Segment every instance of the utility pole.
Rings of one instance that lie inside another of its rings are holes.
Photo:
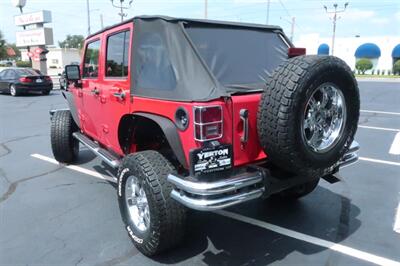
[[[87,12],[87,18],[88,30],[87,28],[88,32],[88,36],[89,36],[91,32],[90,19],[90,11],[89,0],[86,0]]]
[[[117,14],[120,15],[121,19],[121,21],[122,23],[125,16],[126,18],[127,14],[123,12],[125,10],[130,8],[133,1],[134,0],[130,0],[128,4],[128,5],[123,6],[125,5],[123,4],[125,0],[119,0],[120,4],[121,5],[118,5],[114,4],[114,0],[111,0],[111,2],[113,6],[114,7],[120,9],[120,13]]]
[[[204,5],[205,3],[204,10],[204,18],[207,19],[208,17],[208,0],[205,0],[205,1]]]
[[[341,18],[336,15],[339,13],[341,13],[345,11],[349,3],[347,1],[344,5],[344,8],[340,10],[338,10],[338,4],[336,3],[333,5],[334,9],[335,10],[332,10],[328,11],[328,9],[325,5],[324,7],[327,14],[334,14],[332,19],[333,21],[333,26],[332,43],[332,54],[330,55],[334,55],[335,36],[336,34],[336,24],[338,19],[340,19]]]
[[[294,34],[295,21],[295,17],[292,17],[291,26],[291,31],[290,38],[291,42],[293,42]]]
[[[105,28],[104,27],[103,20],[103,16],[104,15],[100,14],[100,17],[101,29]]]
[[[266,21],[266,25],[270,24],[269,23],[269,19],[270,7],[270,0],[268,0],[267,3],[267,10]]]

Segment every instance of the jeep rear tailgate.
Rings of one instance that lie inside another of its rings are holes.
[[[231,96],[232,101],[233,141],[233,150],[235,166],[241,165],[259,160],[265,159],[266,155],[263,151],[260,145],[257,130],[257,117],[258,105],[261,97],[261,93],[254,93],[250,94]],[[247,110],[248,116],[248,135],[247,142],[243,141],[243,139],[245,132],[244,126],[245,124],[240,114],[242,110]]]

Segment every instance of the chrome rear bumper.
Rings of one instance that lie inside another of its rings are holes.
[[[268,171],[264,171],[259,167],[249,167],[244,172],[234,174],[226,178],[211,182],[205,182],[194,180],[185,179],[176,175],[169,174],[168,181],[175,186],[171,193],[171,197],[188,208],[204,211],[208,211],[221,209],[261,197],[267,192],[267,194],[272,194],[272,191],[265,191],[272,189],[266,185],[273,179],[276,190],[280,187],[279,183],[282,183],[282,187],[287,186],[288,182],[281,182],[273,177],[267,175]],[[336,169],[344,167],[354,163],[358,160],[357,151],[360,149],[358,143],[354,141],[349,150],[338,163],[334,168]]]

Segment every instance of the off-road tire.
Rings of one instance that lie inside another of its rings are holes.
[[[9,86],[11,96],[15,97],[20,95],[20,93],[16,87],[15,84],[11,84],[10,87]]]
[[[358,85],[351,70],[342,59],[331,56],[299,56],[290,59],[281,64],[272,74],[267,83],[260,101],[257,120],[257,126],[260,143],[272,163],[287,171],[298,174],[318,177],[323,176],[327,169],[335,165],[349,148],[354,138],[358,123],[360,103]],[[317,87],[326,82],[334,83],[344,95],[347,117],[342,133],[335,145],[329,150],[324,153],[315,153],[308,145],[302,136],[301,125],[305,107],[310,96]]]
[[[77,157],[79,152],[79,142],[71,135],[78,130],[78,127],[74,121],[69,110],[62,110],[54,112],[51,122],[51,145],[54,157],[58,161],[64,163],[70,163],[74,161]]]
[[[168,174],[176,172],[174,166],[162,155],[156,151],[149,150],[127,155],[122,162],[118,172],[118,199],[121,215],[124,222],[127,232],[137,249],[147,256],[153,256],[178,245],[182,240],[184,236],[186,217],[186,211],[184,207],[170,197],[172,186],[167,180]],[[150,226],[144,231],[138,230],[131,220],[125,199],[125,188],[128,177],[133,175],[138,178],[146,194],[150,212]]]

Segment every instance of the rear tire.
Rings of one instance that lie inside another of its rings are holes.
[[[144,254],[148,256],[153,256],[178,245],[182,240],[184,235],[186,216],[186,211],[184,207],[170,197],[172,186],[167,180],[168,174],[176,172],[175,168],[166,158],[156,151],[149,150],[127,155],[123,160],[119,169],[118,176],[118,199],[121,215],[129,235],[136,248]],[[136,191],[135,195],[132,191]]]
[[[20,95],[19,91],[18,90],[15,85],[16,84],[11,84],[10,87],[10,92],[11,96],[15,97]]]
[[[271,76],[260,101],[257,122],[258,133],[261,145],[272,163],[289,172],[306,176],[318,177],[322,176],[342,158],[352,143],[358,125],[360,103],[357,83],[351,70],[342,59],[330,56],[300,56],[290,59],[278,67]]]
[[[79,152],[79,142],[72,136],[73,132],[77,131],[78,127],[74,121],[69,110],[62,110],[60,111],[56,111],[53,116],[51,122],[51,145],[54,156],[57,161],[64,163],[70,163],[74,161],[77,157]]]

